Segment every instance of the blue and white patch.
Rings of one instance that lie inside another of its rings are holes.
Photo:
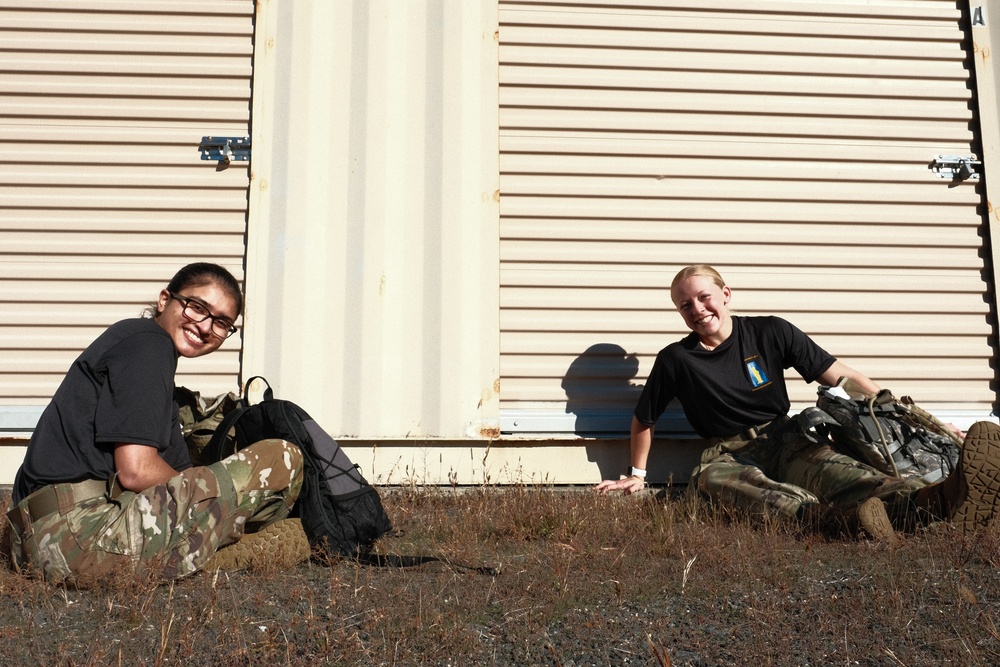
[[[754,357],[745,362],[749,377],[754,390],[770,384],[771,381],[766,374],[763,368],[758,363]]]

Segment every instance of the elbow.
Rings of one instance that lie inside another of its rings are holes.
[[[116,473],[116,479],[119,485],[125,490],[137,492],[144,490],[148,486],[144,484],[143,476],[139,471],[126,467],[120,467]]]
[[[153,448],[142,445],[120,445],[115,449],[114,458],[117,483],[125,490],[140,492],[156,482],[150,478],[155,472],[155,464],[158,456]]]

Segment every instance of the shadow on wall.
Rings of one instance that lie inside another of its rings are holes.
[[[629,459],[628,440],[633,411],[644,385],[632,383],[639,370],[638,357],[614,343],[599,343],[589,347],[571,363],[561,384],[567,396],[566,412],[575,416],[573,433],[582,437],[601,438],[586,444],[588,460],[597,463],[602,479],[615,478],[624,471]]]
[[[567,396],[566,412],[574,415],[574,434],[588,439],[585,444],[588,461],[597,464],[600,479],[617,479],[624,474],[630,462],[629,439],[632,415],[644,385],[632,382],[640,370],[637,356],[612,343],[599,343],[589,347],[571,363],[561,384]],[[690,431],[678,406],[658,422],[657,433],[647,465],[650,483],[686,483],[691,471],[698,462],[704,444],[691,433],[686,438],[682,434]]]

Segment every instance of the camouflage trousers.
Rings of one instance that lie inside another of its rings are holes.
[[[27,517],[28,497],[13,510],[22,512],[23,533],[11,526],[11,560],[17,568],[40,574],[47,580],[87,579],[127,568],[167,579],[176,579],[202,569],[218,548],[238,540],[245,532],[287,517],[302,487],[302,452],[294,445],[282,440],[262,440],[219,462],[186,470],[163,483],[138,493],[126,491],[113,499],[105,496],[88,499],[42,517]]]
[[[912,495],[926,484],[918,480],[889,476],[848,456],[836,452],[829,446],[803,435],[795,422],[791,419],[748,443],[736,438],[717,441],[702,453],[701,462],[692,473],[692,486],[704,495],[752,515],[775,515],[797,517],[804,506],[820,503],[842,508],[854,507],[870,497],[880,498],[887,503],[891,515],[903,516],[912,506]]]

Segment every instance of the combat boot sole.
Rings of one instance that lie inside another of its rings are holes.
[[[895,544],[897,539],[895,531],[887,513],[884,502],[877,498],[869,498],[860,504],[856,511],[856,518],[858,531],[861,536],[887,544]]]
[[[968,431],[961,453],[957,489],[945,488],[946,502],[955,509],[950,520],[956,527],[966,532],[992,525],[1000,509],[1000,426],[990,422],[976,422]]]
[[[245,534],[238,542],[218,550],[209,561],[205,568],[209,571],[221,569],[228,570],[267,567],[275,567],[288,568],[308,560],[311,554],[311,548],[299,519],[284,519],[267,525],[257,532]]]

